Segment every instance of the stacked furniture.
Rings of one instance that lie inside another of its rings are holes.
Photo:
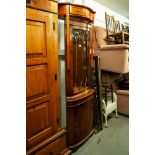
[[[129,104],[127,99],[123,99],[122,96],[123,95],[122,91],[117,91],[121,88],[119,88],[120,81],[121,83],[124,79],[124,77],[123,75],[129,72],[129,46],[124,44],[119,44],[107,45],[106,40],[107,36],[107,32],[104,28],[96,26],[95,29],[95,38],[94,55],[100,57],[100,63],[101,73],[102,85],[106,85],[111,84],[113,85],[113,89],[114,91],[117,95],[117,104],[118,112],[125,114],[126,114],[128,110]],[[128,98],[128,97],[127,93],[123,94]],[[126,107],[126,111],[124,111],[124,107]]]
[[[59,83],[58,58],[58,5],[57,1],[39,0],[27,0],[26,11],[26,148],[27,154],[46,155],[69,154],[70,150],[66,146],[66,129],[61,126],[60,114]]]
[[[116,21],[114,16],[112,16],[108,15],[105,11],[105,16],[106,28],[107,36],[106,40],[107,38],[107,43],[109,44],[113,43],[111,44],[129,44],[129,32],[125,31],[125,27],[122,27],[122,30],[121,27],[119,20]]]
[[[98,26],[95,26],[95,42],[94,51],[94,55],[97,55],[101,57],[101,69],[105,71],[116,73],[120,73],[117,75],[122,74],[124,74],[129,72],[129,46],[125,44],[119,44],[107,45],[106,40],[107,35],[106,33],[106,29],[103,28]]]
[[[65,34],[64,38],[65,42],[65,47],[66,69],[66,84],[67,106],[67,131],[68,129],[67,138],[67,146],[74,150],[84,142],[92,135],[93,131],[93,110],[95,98],[95,90],[91,86],[91,64],[93,60],[94,44],[94,16],[95,12],[91,8],[81,5],[69,3],[59,3],[59,18],[65,21]]]

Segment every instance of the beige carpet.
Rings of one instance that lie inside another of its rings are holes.
[[[108,128],[105,128],[101,131],[96,134],[95,134],[86,141],[77,151],[72,154],[75,155],[129,155],[129,118],[125,116],[123,116],[119,114],[119,118],[118,119],[114,117],[110,118],[108,121]]]

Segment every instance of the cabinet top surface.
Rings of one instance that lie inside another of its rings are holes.
[[[89,7],[85,6],[86,5],[75,4],[68,2],[61,2],[63,3],[58,3],[59,8],[61,6],[63,6],[68,5],[80,7],[89,9],[91,12],[95,14],[96,12]]]

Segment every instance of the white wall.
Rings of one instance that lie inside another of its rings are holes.
[[[63,1],[74,1],[74,3],[79,4],[85,5],[91,8],[95,11],[96,11],[95,18],[95,26],[107,27],[105,25],[105,12],[106,12],[110,15],[116,16],[115,17],[115,19],[120,21],[122,23],[126,22],[129,23],[129,19],[121,15],[114,11],[113,11],[97,2],[93,0],[60,0],[60,2]]]
[[[96,11],[95,18],[95,25],[98,26],[106,27],[105,22],[105,12],[106,12],[110,15],[116,16],[115,17],[115,19],[120,21],[122,23],[126,22],[129,23],[129,19],[121,15],[116,12],[115,12],[104,6],[100,4],[93,0],[85,0],[85,5],[90,7],[91,8],[95,11]]]

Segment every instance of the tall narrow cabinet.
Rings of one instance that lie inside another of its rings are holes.
[[[69,3],[59,3],[58,6],[59,18],[64,20],[65,26],[65,34],[64,38],[65,42],[65,49],[66,71],[66,83],[67,105],[67,144],[70,149],[75,149],[88,139],[93,132],[93,109],[95,97],[95,90],[91,86],[91,63],[93,59],[94,45],[94,16],[95,12],[91,8],[81,5]]]
[[[61,126],[60,113],[59,85],[58,59],[58,5],[57,1],[45,0],[27,0],[26,11],[26,148],[27,154],[45,155],[49,155],[68,154],[69,151],[66,146],[66,130]]]

